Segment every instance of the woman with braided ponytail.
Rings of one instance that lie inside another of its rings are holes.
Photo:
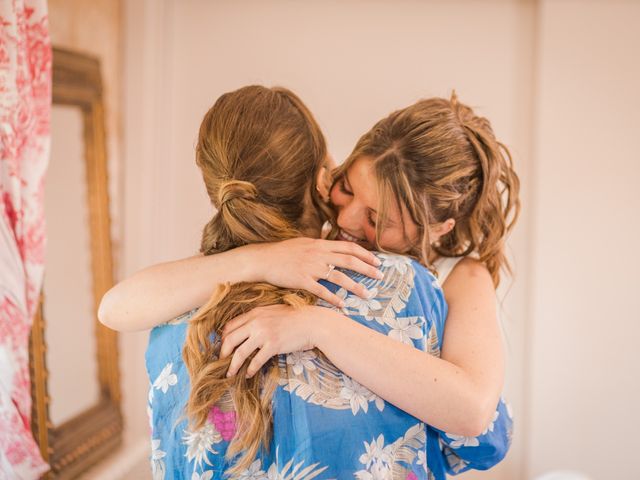
[[[293,102],[307,123],[285,134],[277,129],[292,112],[275,112],[227,93],[203,119],[196,157],[217,213],[204,230],[201,249],[204,256],[154,267],[122,283],[101,311],[101,320],[120,329],[134,329],[168,320],[158,312],[142,317],[130,298],[133,291],[169,312],[193,310],[152,332],[147,358],[152,387],[153,467],[157,477],[180,478],[421,478],[440,480],[470,468],[489,469],[505,456],[511,437],[511,416],[501,398],[504,359],[495,306],[495,291],[502,267],[507,268],[503,243],[518,214],[518,181],[505,148],[495,138],[487,121],[453,98],[424,100],[388,116],[361,137],[349,158],[336,171],[329,189],[322,174],[327,152],[320,131],[303,104]],[[296,237],[317,237],[323,220],[332,223],[332,241]],[[114,319],[113,302],[126,307],[131,316],[119,323]],[[218,284],[213,294],[194,291],[197,283]],[[184,345],[184,364],[174,349],[153,346]],[[169,299],[158,294],[178,286]],[[247,136],[223,134],[249,129]],[[365,248],[383,251],[372,256]]]

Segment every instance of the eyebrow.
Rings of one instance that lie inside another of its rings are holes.
[[[351,191],[353,192],[353,188],[351,187],[351,183],[348,176],[348,169],[347,169],[344,174],[344,179],[348,185]],[[397,222],[396,222],[387,215],[386,222],[388,224],[392,226],[397,226]],[[370,212],[377,216],[378,216],[378,214],[377,210],[367,207]]]
[[[351,183],[348,177],[348,171],[349,170],[345,171],[344,178],[346,181],[346,182],[350,188],[350,189],[353,193],[353,188],[351,187]],[[367,207],[371,212],[377,215],[377,211],[369,207]]]
[[[346,180],[346,183],[350,186],[351,186],[351,182],[349,181],[348,174],[348,169],[346,169],[344,175],[343,180]]]

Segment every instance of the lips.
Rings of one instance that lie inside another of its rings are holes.
[[[365,240],[360,239],[349,234],[344,231],[345,230],[340,229],[338,235],[341,239],[353,242],[364,242]]]

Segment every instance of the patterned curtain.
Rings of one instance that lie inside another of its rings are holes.
[[[32,319],[37,308],[43,275],[45,238],[43,203],[44,177],[48,161],[50,141],[51,81],[52,50],[49,36],[46,0],[0,0],[0,287],[0,478],[23,479],[35,479],[48,470],[31,433],[31,401],[28,362],[28,342]]]

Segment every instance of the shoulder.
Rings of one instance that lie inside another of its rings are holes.
[[[381,269],[384,273],[388,270],[394,272],[398,272],[403,274],[416,275],[423,275],[435,279],[435,276],[425,267],[416,260],[409,256],[391,253],[373,252],[376,257],[381,261]]]
[[[196,308],[181,315],[165,323],[155,326],[151,331],[149,337],[149,348],[164,348],[168,345],[182,344],[186,335],[187,328],[191,319],[197,312],[200,308]]]
[[[191,310],[180,315],[174,319],[166,323],[169,325],[176,325],[184,323],[188,323],[191,319],[198,311],[201,307],[198,307]]]
[[[456,264],[451,273],[450,278],[468,276],[488,279],[491,282],[491,277],[489,271],[485,265],[485,264],[474,258],[470,257],[465,257]]]
[[[381,267],[382,270],[390,269],[399,271],[403,273],[407,271],[407,268],[411,267],[413,262],[411,258],[406,256],[391,253],[373,252],[376,257],[382,262]]]
[[[384,285],[393,286],[404,292],[408,299],[406,315],[425,315],[430,318],[446,319],[447,307],[443,291],[434,274],[426,267],[418,261],[410,257],[396,254],[375,253],[383,263],[381,267],[385,275]],[[388,295],[389,291],[380,291],[384,295]]]
[[[453,269],[443,286],[447,300],[450,302],[463,295],[467,294],[471,291],[485,292],[495,292],[493,282],[489,271],[483,263],[474,258],[466,257],[459,262]]]

